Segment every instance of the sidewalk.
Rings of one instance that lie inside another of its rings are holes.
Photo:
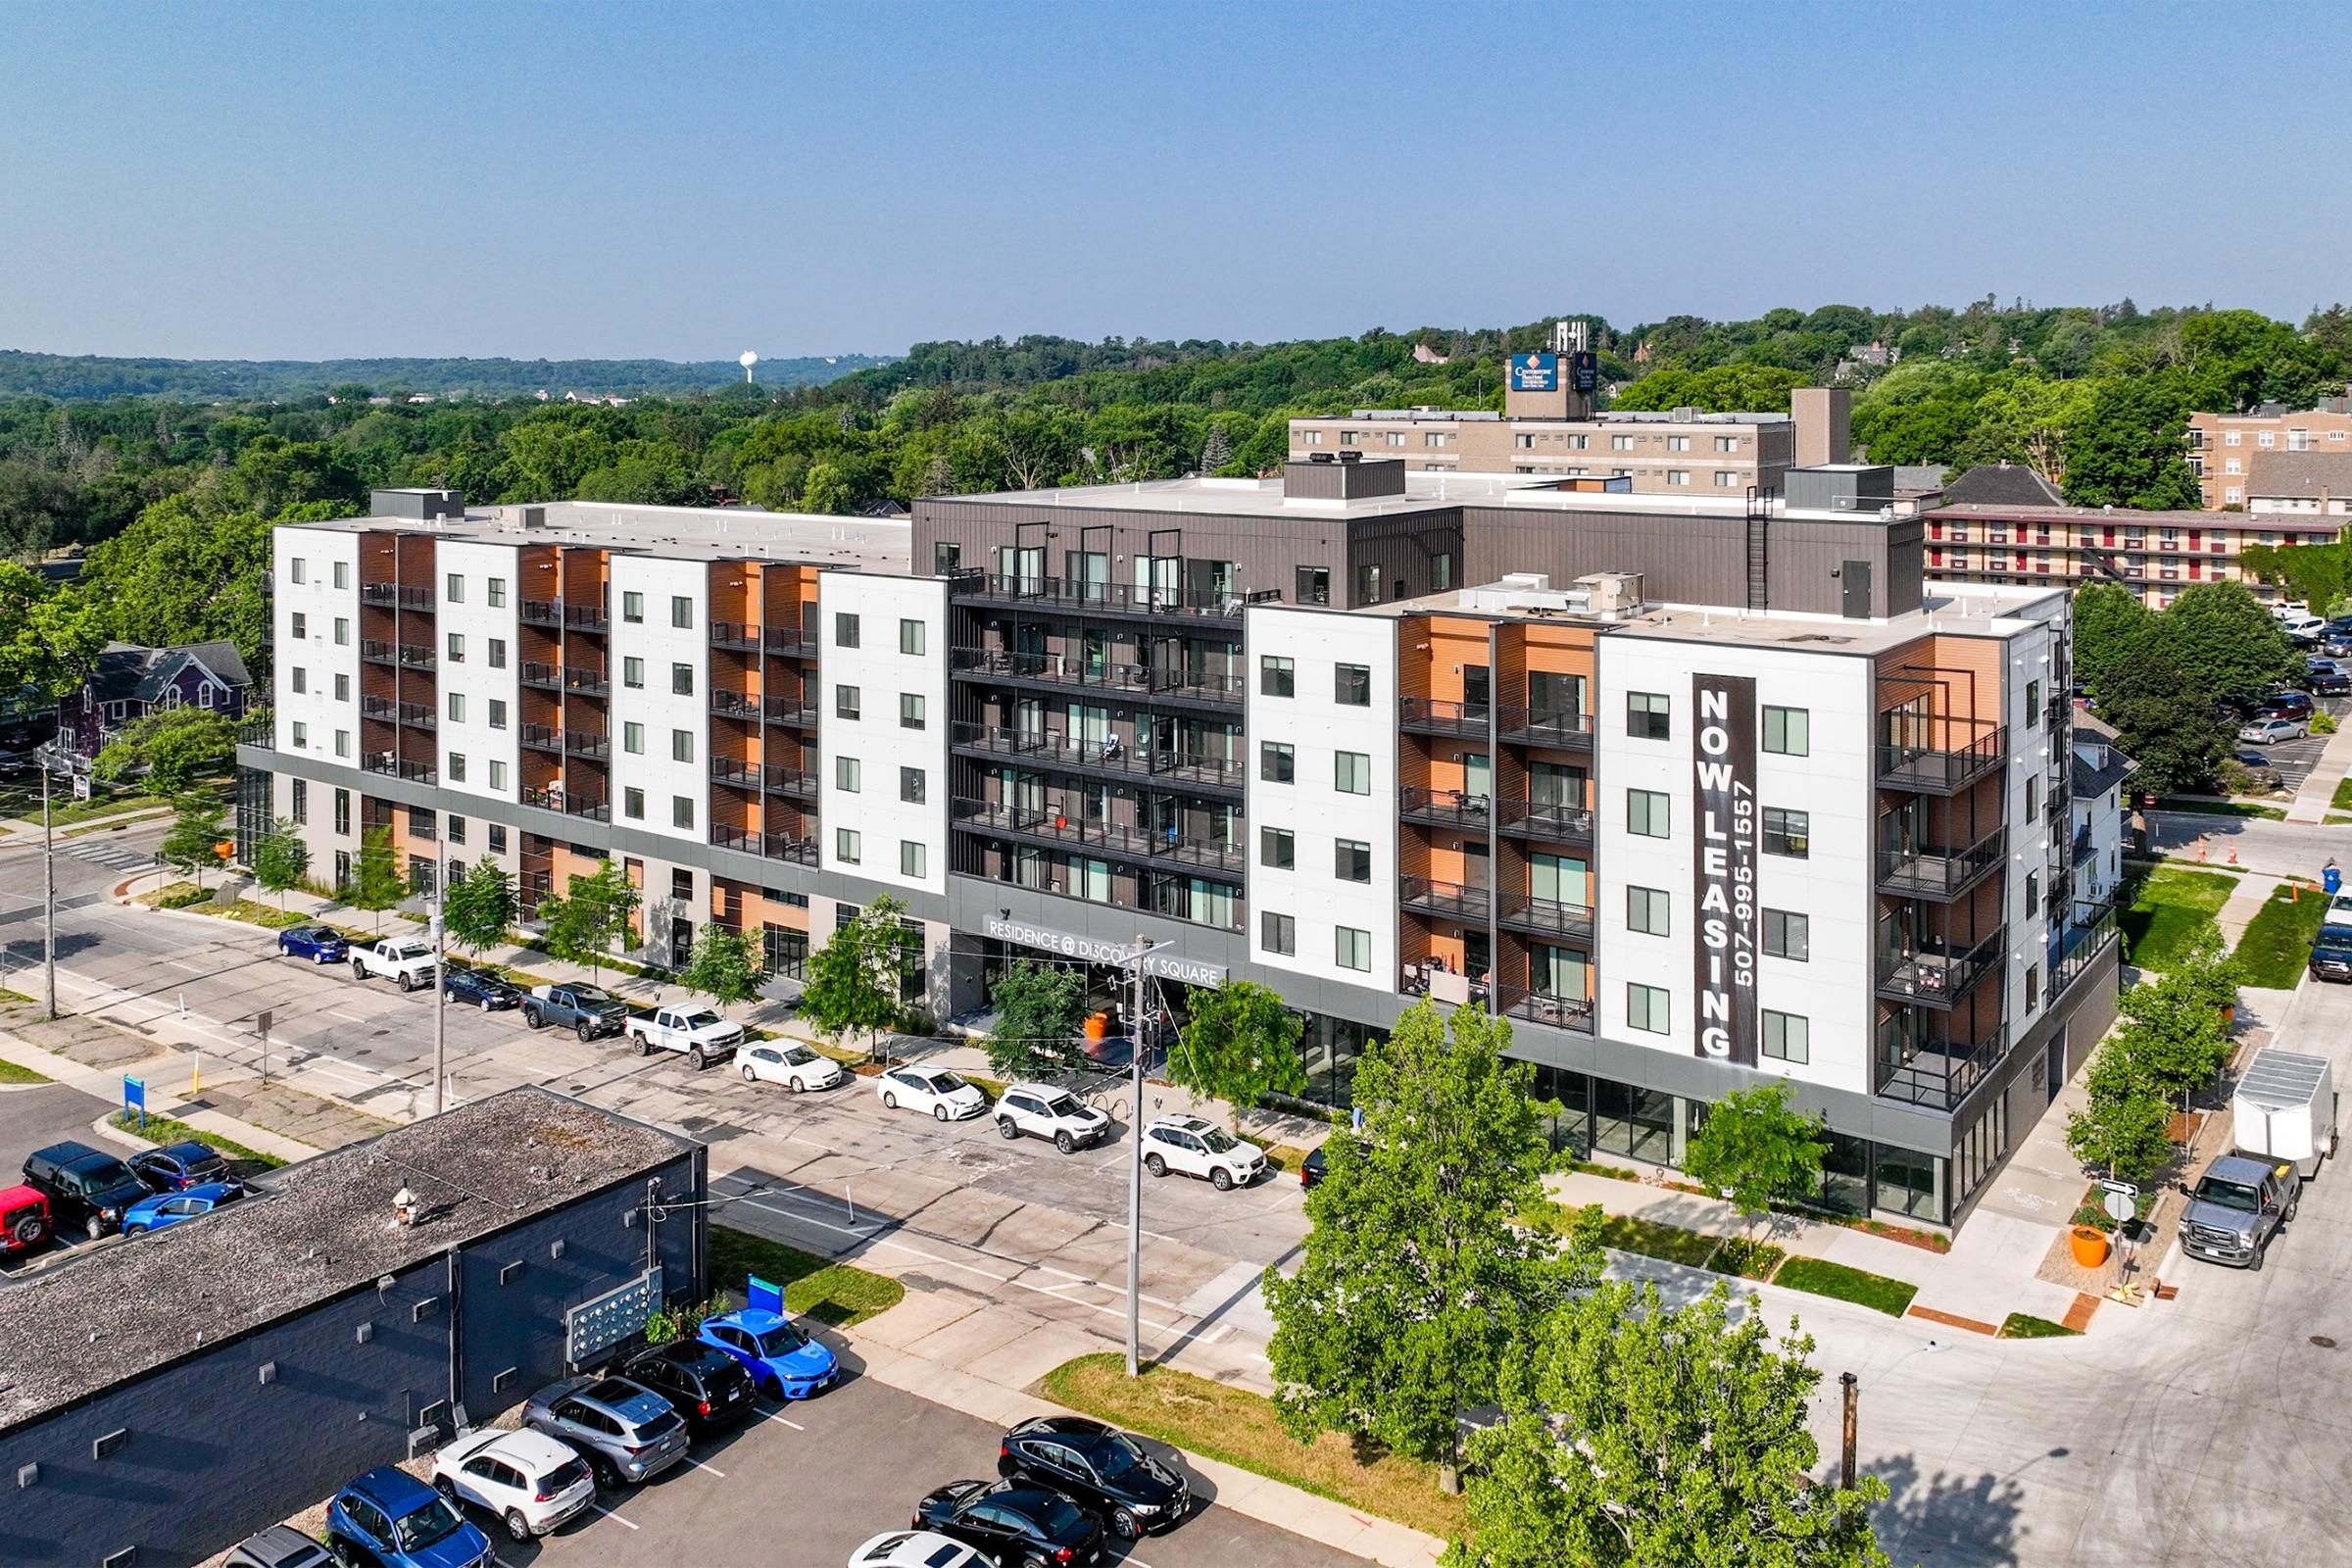
[[[2277,886],[2267,876],[2250,874],[2237,877],[2228,899],[2215,917],[2226,948],[2233,952],[2243,937],[2246,929],[2265,905]]]
[[[2286,810],[2286,820],[2291,823],[2322,823],[2328,810],[2336,785],[2352,771],[2352,725],[2346,725],[2331,736],[2320,759],[2306,778]]]

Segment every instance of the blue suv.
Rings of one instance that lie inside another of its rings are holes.
[[[351,1481],[335,1494],[328,1509],[326,1531],[328,1549],[343,1568],[493,1568],[495,1557],[488,1537],[432,1488],[392,1465],[382,1465]]]

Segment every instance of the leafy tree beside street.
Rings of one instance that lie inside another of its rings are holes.
[[[170,799],[185,792],[203,775],[225,766],[235,754],[236,726],[222,711],[183,706],[147,714],[123,724],[116,738],[100,750],[92,764],[92,776],[112,782],[136,769],[144,769],[140,786],[147,794]]]
[[[678,982],[691,992],[702,995],[722,1005],[746,1003],[758,997],[760,977],[758,956],[749,938],[742,932],[708,921],[699,934],[685,968],[678,974]]]
[[[1766,1214],[1773,1202],[1803,1200],[1819,1193],[1823,1160],[1828,1152],[1820,1118],[1805,1115],[1790,1106],[1788,1085],[1777,1082],[1732,1092],[1710,1105],[1697,1130],[1689,1138],[1684,1165],[1691,1180],[1725,1195],[1746,1219]]]
[[[52,698],[63,697],[78,685],[107,640],[95,611],[81,598],[56,590],[40,576],[12,562],[0,561],[0,693],[15,694],[30,688]]]
[[[2155,640],[2111,670],[2092,691],[2097,714],[2118,730],[2121,749],[2138,763],[2138,786],[2161,793],[2193,792],[2209,788],[2232,749],[2232,731],[2217,713],[2213,698],[2192,683]]]
[[[870,1055],[881,1033],[898,1023],[903,1011],[900,996],[903,902],[884,895],[862,909],[808,958],[806,984],[800,1000],[800,1014],[827,1039],[851,1033],[864,1034]]]
[[[222,804],[210,795],[189,794],[175,800],[173,821],[159,849],[160,858],[170,866],[191,873],[201,888],[205,869],[221,864],[219,847],[225,834]]]
[[[2191,585],[2155,617],[2166,653],[2193,688],[2223,698],[2248,696],[2294,679],[2303,672],[2303,658],[2290,646],[2278,621],[2242,582],[2225,581]]]
[[[472,956],[507,942],[520,911],[514,879],[493,859],[484,858],[449,882],[441,904],[445,941]]]
[[[601,963],[611,956],[614,945],[629,934],[632,914],[640,904],[640,894],[620,865],[607,858],[591,875],[571,875],[564,895],[541,898],[537,913],[545,931],[544,943],[549,953],[560,959],[589,965],[593,977],[601,977]]]
[[[396,907],[409,892],[407,882],[399,866],[388,826],[365,831],[348,887],[338,890],[343,902],[353,907],[377,915],[373,928],[380,934],[382,912]]]
[[[1025,958],[1013,961],[994,987],[990,999],[997,1018],[987,1046],[992,1071],[1005,1078],[1025,1078],[1067,1068],[1074,1056],[1085,1008],[1086,983],[1082,968]]]
[[[301,882],[310,867],[310,853],[293,820],[277,817],[255,848],[252,869],[256,883],[265,890],[279,895],[282,910],[286,892]]]
[[[1238,1108],[1249,1108],[1269,1094],[1300,1094],[1307,1084],[1298,1046],[1305,1020],[1268,987],[1229,978],[1213,989],[1195,991],[1178,1048],[1169,1055],[1165,1070],[1170,1081],[1200,1096],[1227,1101]]]

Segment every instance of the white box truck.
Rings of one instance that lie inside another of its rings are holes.
[[[2231,1099],[2233,1143],[2238,1152],[2263,1159],[2293,1162],[2305,1181],[2315,1178],[2323,1160],[2335,1151],[2337,1104],[2329,1059],[2267,1047],[2252,1054]]]

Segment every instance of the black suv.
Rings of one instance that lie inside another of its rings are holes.
[[[1028,1420],[1008,1430],[1001,1442],[999,1475],[1060,1492],[1095,1511],[1119,1538],[1132,1540],[1149,1532],[1170,1529],[1184,1518],[1192,1501],[1184,1480],[1152,1458],[1129,1436],[1096,1421],[1077,1417],[1047,1417]]]
[[[1089,1568],[1102,1561],[1103,1526],[1091,1512],[1065,1494],[1012,1481],[985,1482],[969,1479],[937,1489],[917,1504],[910,1528],[933,1531],[975,1547],[1004,1568]]]
[[[48,1198],[60,1225],[80,1223],[93,1241],[119,1229],[125,1208],[150,1195],[149,1189],[123,1160],[76,1142],[63,1142],[29,1154],[22,1168],[25,1182]]]
[[[747,1370],[721,1349],[694,1339],[642,1349],[619,1369],[619,1376],[648,1387],[666,1397],[698,1435],[748,1417],[756,1407],[755,1389]]]

